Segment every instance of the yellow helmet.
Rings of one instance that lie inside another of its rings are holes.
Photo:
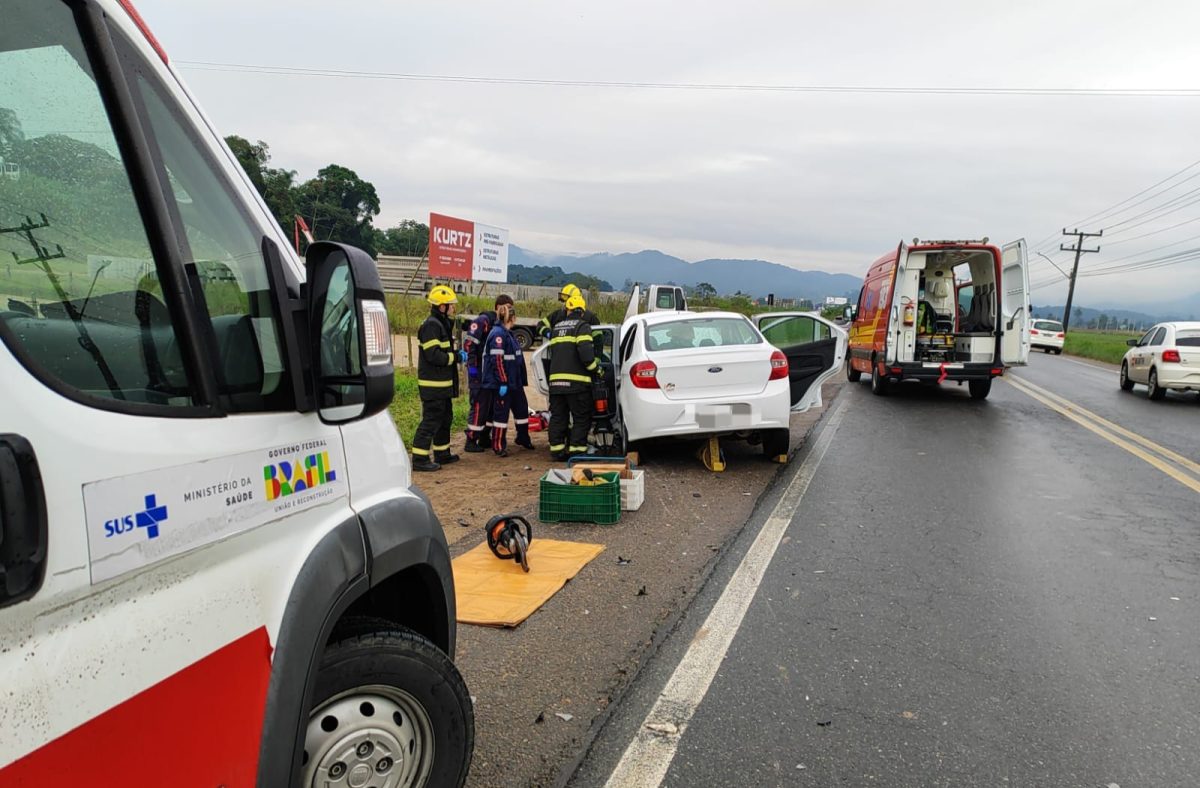
[[[572,295],[580,295],[581,293],[580,289],[575,285],[571,283],[568,283],[562,287],[559,294],[559,301],[566,302]]]
[[[449,287],[445,285],[438,285],[433,287],[427,295],[428,302],[434,305],[457,304],[457,299],[456,293]]]
[[[586,309],[586,302],[583,296],[579,293],[576,287],[576,292],[568,297],[565,303],[565,307],[568,312],[578,309]]]

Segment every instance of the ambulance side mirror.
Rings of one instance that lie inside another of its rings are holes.
[[[389,324],[383,289],[374,260],[365,252],[352,246],[328,242],[310,244],[306,254],[309,339],[312,363],[313,386],[318,412],[322,421],[329,424],[341,424],[375,415],[388,407],[394,392],[394,375]]]

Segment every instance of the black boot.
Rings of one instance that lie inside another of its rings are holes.
[[[436,463],[442,465],[447,465],[459,461],[460,457],[447,451],[436,453],[434,458]]]
[[[469,453],[477,453],[484,452],[487,450],[485,446],[472,440],[468,440],[465,445],[465,451]]]
[[[521,434],[520,431],[514,441],[515,444],[529,450],[535,449],[528,433]]]
[[[412,470],[427,472],[437,471],[441,469],[441,465],[433,461],[428,457],[418,457],[414,456],[412,462]]]

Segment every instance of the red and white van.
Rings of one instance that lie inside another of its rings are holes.
[[[915,241],[911,246],[901,242],[896,250],[876,260],[867,272],[850,328],[847,376],[853,382],[868,374],[875,394],[887,394],[892,383],[906,381],[967,383],[973,399],[987,398],[993,378],[1003,375],[1006,367],[1028,363],[1030,311],[1028,266],[1024,239],[999,248],[983,241]]]
[[[442,527],[411,479],[406,451],[387,413],[394,383],[387,318],[375,263],[362,251],[333,243],[314,244],[302,262],[127,0],[5,0],[0,27],[0,157],[19,166],[16,178],[0,178],[0,739],[0,784],[6,788],[78,785],[125,786],[460,785],[467,774],[474,739],[471,699],[452,661],[456,634],[451,566]]]

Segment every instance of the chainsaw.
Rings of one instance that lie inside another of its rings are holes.
[[[527,520],[517,514],[496,515],[484,526],[488,545],[493,554],[502,560],[512,560],[520,564],[525,573],[529,571],[528,558],[528,551],[532,538],[532,529]]]

